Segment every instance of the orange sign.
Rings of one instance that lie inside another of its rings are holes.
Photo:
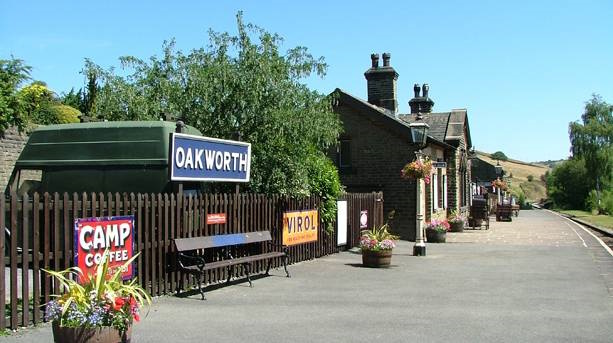
[[[318,240],[318,231],[319,223],[317,210],[307,210],[303,211],[283,212],[283,245],[293,245],[316,241]]]

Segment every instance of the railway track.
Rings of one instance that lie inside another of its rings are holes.
[[[601,231],[593,229],[587,226],[584,226],[588,229],[595,235],[601,239],[604,243],[612,249],[613,249],[613,236],[605,233]]]

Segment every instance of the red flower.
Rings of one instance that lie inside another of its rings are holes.
[[[125,303],[125,299],[120,297],[117,297],[113,306],[114,310],[117,311],[121,310],[121,309]]]
[[[137,323],[140,319],[140,317],[138,313],[135,313],[133,316],[135,321],[137,321]]]
[[[129,300],[129,304],[131,308],[133,308],[137,306],[138,305],[135,298],[132,296],[130,296]]]

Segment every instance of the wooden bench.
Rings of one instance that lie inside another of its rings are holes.
[[[177,259],[179,270],[195,276],[197,280],[202,299],[205,300],[204,290],[202,286],[205,271],[221,268],[227,268],[227,283],[229,283],[234,271],[234,265],[242,265],[246,274],[250,287],[252,287],[252,282],[250,276],[252,262],[267,260],[266,275],[269,275],[271,260],[278,257],[282,257],[284,269],[287,277],[291,277],[287,269],[289,258],[287,247],[273,244],[271,235],[269,231],[254,232],[173,239],[177,250]],[[218,248],[214,257],[214,261],[206,261],[205,257],[206,253],[205,249],[212,249]],[[256,247],[260,246],[259,252],[250,254]],[[283,251],[274,251],[280,247]],[[266,247],[260,247],[265,243]]]

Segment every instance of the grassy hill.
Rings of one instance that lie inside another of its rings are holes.
[[[550,168],[546,165],[525,162],[513,159],[509,159],[506,161],[499,161],[500,164],[506,172],[506,177],[510,176],[512,186],[519,186],[524,192],[527,201],[534,202],[546,197],[546,187],[545,183],[541,178]],[[492,159],[488,153],[482,152],[477,152],[478,157],[496,166],[497,160]],[[532,177],[532,181],[527,181],[530,174]]]

